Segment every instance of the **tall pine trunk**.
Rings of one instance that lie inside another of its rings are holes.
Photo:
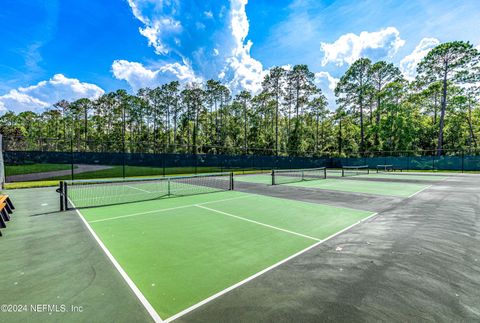
[[[444,71],[443,84],[442,94],[441,109],[438,140],[437,149],[437,154],[439,157],[442,153],[443,145],[443,140],[444,122],[446,110],[447,98],[447,77],[448,65],[449,64],[445,63]]]

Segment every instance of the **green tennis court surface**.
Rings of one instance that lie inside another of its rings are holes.
[[[373,194],[389,196],[408,197],[427,187],[428,185],[404,183],[376,182],[355,180],[356,181],[337,179],[324,179],[326,180],[309,181],[287,184],[285,185],[316,188],[330,190],[349,192]]]
[[[328,178],[318,180],[295,182],[296,183],[283,184],[286,185],[300,187],[306,187],[347,192],[374,194],[387,196],[408,197],[427,187],[428,185],[421,184],[407,183],[383,182],[354,180],[356,181],[339,178]],[[263,184],[271,184],[271,176],[265,175],[246,175],[234,177],[236,181],[240,181]],[[377,174],[372,174],[370,175],[358,175],[357,178],[365,177],[388,176],[391,175]],[[403,175],[398,175],[399,177],[403,178]],[[413,176],[418,179],[414,174]]]
[[[80,212],[98,236],[161,317],[165,319],[257,273],[371,215],[367,212],[230,191],[176,198],[168,198],[143,202],[84,209]]]
[[[259,174],[257,175],[243,175],[235,176],[235,181],[247,182],[260,184],[264,184],[271,185],[272,183],[272,178],[271,174]]]

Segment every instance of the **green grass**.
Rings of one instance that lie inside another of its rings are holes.
[[[18,189],[31,188],[48,187],[55,186],[59,186],[59,180],[48,180],[46,181],[39,181],[21,182],[5,183],[4,185],[6,190],[7,189]]]
[[[278,262],[372,214],[367,212],[229,191],[225,192],[120,205],[98,208],[85,209],[81,212],[105,245],[163,319],[167,318]]]
[[[45,172],[65,170],[71,170],[71,164],[26,164],[24,165],[9,165],[5,166],[5,171],[7,176],[38,173],[41,172]]]

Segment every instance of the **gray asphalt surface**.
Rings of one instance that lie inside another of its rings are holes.
[[[378,215],[317,247],[212,301],[178,319],[183,322],[480,322],[480,175],[463,176],[459,175],[440,182],[409,199],[384,201],[384,208]],[[352,200],[352,206],[370,209],[368,198]],[[237,189],[261,193],[261,189],[240,184]],[[272,190],[270,194],[287,196],[284,188]],[[325,203],[325,196],[317,194],[317,202]],[[305,193],[309,202],[315,196]],[[299,198],[293,193],[291,198]]]

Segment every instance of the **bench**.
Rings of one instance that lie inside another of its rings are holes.
[[[8,195],[0,195],[0,228],[4,229],[5,227],[6,229],[6,222],[10,221],[10,214],[12,214],[14,207]],[[0,236],[2,236],[1,230],[0,232]]]

